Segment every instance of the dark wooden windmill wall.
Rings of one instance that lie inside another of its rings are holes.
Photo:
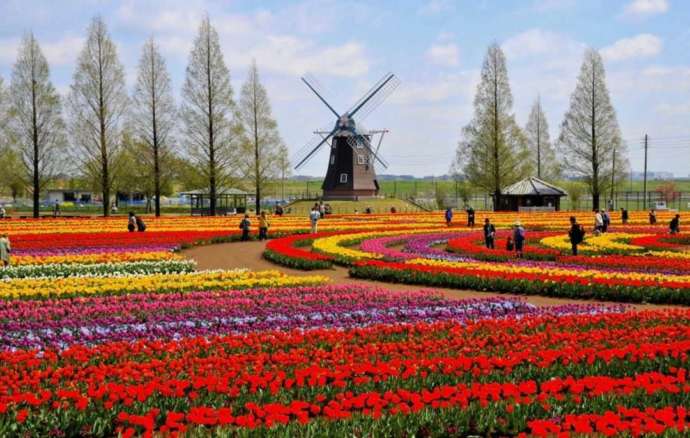
[[[343,199],[350,200],[377,196],[379,188],[371,155],[365,147],[359,146],[353,149],[347,142],[348,136],[334,136],[329,158],[327,173],[322,186],[324,199]]]

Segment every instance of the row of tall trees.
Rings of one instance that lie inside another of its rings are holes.
[[[23,39],[13,71],[9,90],[5,91],[0,78],[0,126],[3,167],[21,163],[22,171],[3,176],[3,185],[10,187],[15,178],[27,184],[32,190],[34,216],[38,217],[41,191],[56,173],[74,166],[103,196],[103,215],[108,216],[114,187],[142,190],[155,200],[155,214],[160,215],[160,198],[170,185],[173,169],[193,170],[209,191],[211,215],[216,213],[216,198],[219,191],[240,180],[251,181],[256,194],[256,209],[260,209],[262,189],[269,181],[289,171],[288,153],[272,114],[267,92],[260,80],[256,63],[252,64],[237,105],[218,36],[208,17],[202,21],[190,55],[179,110],[175,103],[170,76],[165,61],[153,37],[144,44],[138,66],[136,83],[132,95],[128,94],[123,66],[119,59],[117,48],[101,18],[95,17],[88,28],[86,42],[78,57],[64,113],[61,99],[50,80],[49,66],[34,35],[29,33]]]
[[[625,178],[628,165],[626,148],[621,136],[616,116],[606,84],[603,62],[598,52],[592,48],[586,51],[575,89],[571,96],[569,108],[564,117],[555,148],[550,139],[548,125],[539,96],[533,105],[525,128],[521,129],[516,123],[512,109],[513,103],[505,56],[500,46],[494,44],[489,47],[483,64],[480,81],[474,101],[474,117],[464,128],[451,171],[463,174],[470,183],[493,194],[495,208],[500,207],[501,189],[533,173],[544,180],[554,180],[564,173],[584,181],[592,194],[594,208],[599,208],[601,196]]]

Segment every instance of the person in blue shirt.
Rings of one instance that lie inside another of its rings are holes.
[[[453,215],[453,213],[452,208],[448,207],[445,212],[445,218],[447,226],[451,226]]]

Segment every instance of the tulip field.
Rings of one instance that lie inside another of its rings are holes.
[[[0,436],[278,436],[283,437],[378,436],[687,436],[690,432],[690,307],[690,251],[690,233],[669,235],[665,229],[671,213],[658,213],[659,225],[649,226],[646,214],[633,212],[624,226],[615,215],[608,233],[593,235],[590,214],[577,213],[588,230],[578,256],[571,255],[567,234],[569,213],[477,213],[477,225],[488,216],[498,229],[496,249],[485,249],[480,226],[468,229],[461,214],[447,227],[442,212],[406,214],[333,216],[321,220],[317,234],[310,234],[307,217],[273,217],[268,240],[261,248],[269,270],[201,270],[180,249],[226,242],[227,251],[243,251],[236,217],[148,217],[146,233],[127,233],[124,218],[9,219],[0,222],[0,234],[7,233],[12,243],[11,266],[0,270]],[[527,241],[522,258],[505,249],[505,240],[517,219],[525,226]],[[494,291],[484,298],[454,299],[435,287]],[[538,295],[577,299],[567,304],[537,306],[518,295]],[[335,284],[328,276],[333,268],[348,270],[353,282]],[[418,290],[398,290],[383,283],[417,284]],[[663,304],[657,307],[638,307],[640,303]]]

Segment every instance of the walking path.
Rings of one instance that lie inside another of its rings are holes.
[[[255,241],[245,242],[228,243],[196,247],[182,251],[183,256],[196,261],[199,269],[225,269],[246,268],[252,270],[277,270],[292,275],[303,275],[318,274],[328,277],[333,284],[359,284],[378,287],[393,290],[415,290],[424,289],[424,286],[389,283],[351,278],[349,277],[347,268],[337,266],[332,269],[305,271],[287,268],[265,260],[261,255],[264,249],[265,243]],[[508,295],[491,292],[484,292],[443,288],[433,288],[448,297],[457,299],[470,298],[476,298]],[[537,305],[549,305],[583,303],[595,303],[592,301],[561,299],[531,295],[525,297],[528,302]],[[658,308],[664,306],[648,305],[636,305],[637,308]]]

